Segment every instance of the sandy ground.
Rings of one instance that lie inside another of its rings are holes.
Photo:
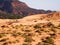
[[[58,27],[60,25],[60,19],[59,20],[54,20],[49,18],[49,20],[47,20],[48,18],[45,18],[45,16],[48,16],[45,13],[44,15],[42,14],[40,15],[39,13],[38,15],[28,16],[21,19],[0,19],[0,45],[23,45],[23,44],[27,44],[27,45],[37,45],[38,44],[38,42],[41,42],[42,43],[41,41],[41,39],[47,38],[46,37],[50,37],[50,35],[49,34],[56,34],[56,37],[52,39],[54,40],[54,44],[56,44],[56,45],[60,45],[60,27]],[[55,27],[48,27],[48,25],[49,23],[52,23]],[[40,27],[34,28],[34,26],[37,24],[38,26],[42,26],[42,28],[39,28]],[[30,42],[24,42],[25,38],[28,38],[28,41],[30,41]],[[29,36],[25,37],[23,37],[29,34]],[[54,30],[54,31],[51,31],[51,28]],[[38,30],[38,31],[35,32],[35,30]],[[53,44],[49,44],[49,45],[53,45]],[[39,32],[39,30],[42,32]],[[3,37],[1,37],[1,34]],[[2,39],[5,39],[5,40],[2,40]],[[44,27],[45,25],[46,27]],[[43,31],[41,31],[43,29]],[[27,32],[25,32],[27,30]],[[37,34],[36,32],[38,32]],[[40,43],[39,45],[41,45]],[[54,28],[57,27],[57,28]],[[32,40],[32,43],[31,40]],[[55,31],[56,30],[56,32]],[[31,31],[29,32],[29,31]],[[40,33],[42,33],[40,34]],[[33,38],[31,39],[31,38]],[[42,15],[42,16],[41,16]],[[44,27],[44,28],[43,27]],[[13,36],[12,36],[13,35]],[[30,39],[30,40],[29,39]],[[33,40],[32,39],[33,39]],[[2,41],[1,41],[2,40]],[[49,41],[49,40],[48,40]],[[43,44],[42,44],[43,45]],[[46,44],[47,45],[47,44]]]

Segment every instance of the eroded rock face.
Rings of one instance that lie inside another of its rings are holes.
[[[0,10],[5,11],[11,13],[12,10],[11,5],[11,0],[0,0]]]
[[[28,7],[25,3],[18,0],[0,0],[0,10],[4,12],[16,14],[20,14],[24,16],[33,14],[37,14],[46,13],[50,13],[51,11],[39,10]]]

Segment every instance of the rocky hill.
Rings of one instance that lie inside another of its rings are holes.
[[[18,0],[0,0],[0,11],[2,11],[8,13],[19,14],[25,16],[33,14],[37,14],[48,13],[53,12],[49,10],[47,11],[43,10],[39,10],[31,8],[25,4],[25,3]]]

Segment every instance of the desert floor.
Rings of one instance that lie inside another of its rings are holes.
[[[60,45],[60,20],[58,20],[56,19],[54,20],[54,19],[51,19],[49,18],[49,19],[45,18],[43,16],[39,16],[39,14],[34,16],[28,16],[21,19],[0,19],[0,45]],[[46,16],[46,15],[45,16]],[[42,18],[41,18],[42,17]],[[43,18],[43,19],[42,18]]]

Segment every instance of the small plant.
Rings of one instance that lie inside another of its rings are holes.
[[[56,36],[56,34],[54,32],[53,34],[49,34],[51,38],[55,38]]]
[[[35,29],[40,28],[42,28],[38,25],[35,25],[34,27]]]
[[[25,43],[24,43],[23,45],[29,45]]]
[[[1,44],[3,45],[7,45],[6,41],[5,43]]]
[[[1,39],[0,42],[3,42],[7,40],[8,39]]]
[[[16,36],[14,37],[21,35],[21,33],[19,32],[16,32],[12,33],[12,36]]]
[[[3,28],[5,28],[5,25],[0,26]]]
[[[0,13],[0,18],[3,19],[19,19],[23,17],[22,15],[17,14],[5,13]]]
[[[56,32],[55,27],[54,29],[52,26],[51,31]]]
[[[1,38],[5,35],[3,33],[0,33],[0,38]]]
[[[20,25],[16,25],[15,27],[16,29],[20,28]]]
[[[52,45],[48,43],[47,43],[43,43],[43,45]]]
[[[55,26],[50,22],[46,25],[50,27],[51,26]]]
[[[39,43],[35,45],[43,45],[42,42],[37,42]]]
[[[49,44],[54,45],[54,42],[52,38],[50,37],[46,37],[46,39],[41,41],[44,43],[42,44],[47,45],[51,45]]]
[[[19,35],[15,33],[13,34],[11,35],[13,36],[17,36]]]
[[[26,32],[30,32],[32,30],[23,30]]]
[[[25,36],[25,40],[23,41],[28,42],[32,42],[34,40],[29,36]]]
[[[60,27],[60,24],[57,26]]]
[[[41,31],[40,30],[36,30],[35,32],[40,34],[41,36]]]

